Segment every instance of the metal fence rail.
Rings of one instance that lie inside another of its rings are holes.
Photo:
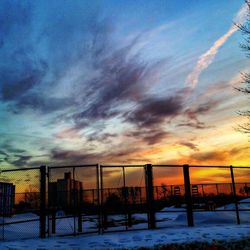
[[[228,166],[161,165],[111,165],[87,164],[71,166],[43,166],[35,168],[4,170],[0,171],[0,240],[8,240],[41,237],[42,238],[55,236],[76,235],[90,233],[101,233],[117,231],[138,230],[152,228],[161,228],[173,226],[194,226],[202,223],[203,214],[207,212],[212,216],[217,217],[224,213],[231,223],[250,223],[243,218],[250,214],[250,201],[246,200],[250,195],[250,167]],[[179,216],[185,216],[185,221],[178,221]],[[170,220],[173,216],[178,219]]]

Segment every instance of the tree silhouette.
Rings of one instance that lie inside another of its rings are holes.
[[[243,24],[236,24],[239,29],[240,29],[242,33],[244,38],[244,42],[240,44],[240,47],[246,52],[246,56],[250,58],[250,0],[245,1],[248,7],[248,14],[246,22]],[[250,137],[250,110],[242,110],[237,112],[240,116],[244,116],[246,118],[246,122],[245,122],[240,125],[239,124],[238,130],[243,133],[248,134]],[[236,88],[238,91],[246,95],[250,95],[250,73],[242,73],[242,87]]]
[[[26,188],[24,195],[24,202],[27,204],[29,204],[30,208],[38,208],[40,203],[39,204],[40,200],[40,192],[39,194],[38,189],[30,185],[28,186],[30,187]]]

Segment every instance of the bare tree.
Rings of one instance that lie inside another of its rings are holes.
[[[244,38],[244,42],[240,44],[240,47],[246,52],[246,56],[250,59],[250,0],[245,1],[248,7],[248,14],[246,22],[243,24],[236,24],[239,29],[240,29],[242,33]],[[237,112],[240,116],[244,116],[246,120],[247,121],[239,125],[238,130],[243,133],[248,134],[250,137],[250,110],[242,110]],[[242,87],[236,88],[237,90],[245,95],[247,95],[247,98],[250,98],[250,88],[250,73],[242,73]]]
[[[40,196],[40,192],[39,194],[38,188],[35,187],[31,185],[30,184],[28,188],[26,188],[24,195],[24,202],[28,204],[32,208],[38,208],[39,206]]]

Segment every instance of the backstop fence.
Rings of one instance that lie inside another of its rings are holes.
[[[109,165],[89,164],[74,166],[43,166],[36,168],[29,168],[9,170],[1,170],[0,175],[0,240],[8,240],[41,237],[41,238],[59,236],[134,230],[165,228],[173,226],[185,226],[206,225],[210,223],[222,224],[229,223],[250,223],[250,167],[224,166],[163,165]]]

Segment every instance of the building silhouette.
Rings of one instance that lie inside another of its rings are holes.
[[[15,199],[15,185],[14,185],[11,183],[0,182],[0,216],[8,216],[12,214],[13,212],[14,205]]]
[[[83,186],[81,181],[76,180],[72,179],[71,174],[71,172],[66,172],[64,173],[64,177],[63,179],[59,179],[58,178],[56,182],[50,182],[48,187],[49,199],[48,198],[49,205],[50,207],[68,209],[76,207],[81,205],[83,190]]]

